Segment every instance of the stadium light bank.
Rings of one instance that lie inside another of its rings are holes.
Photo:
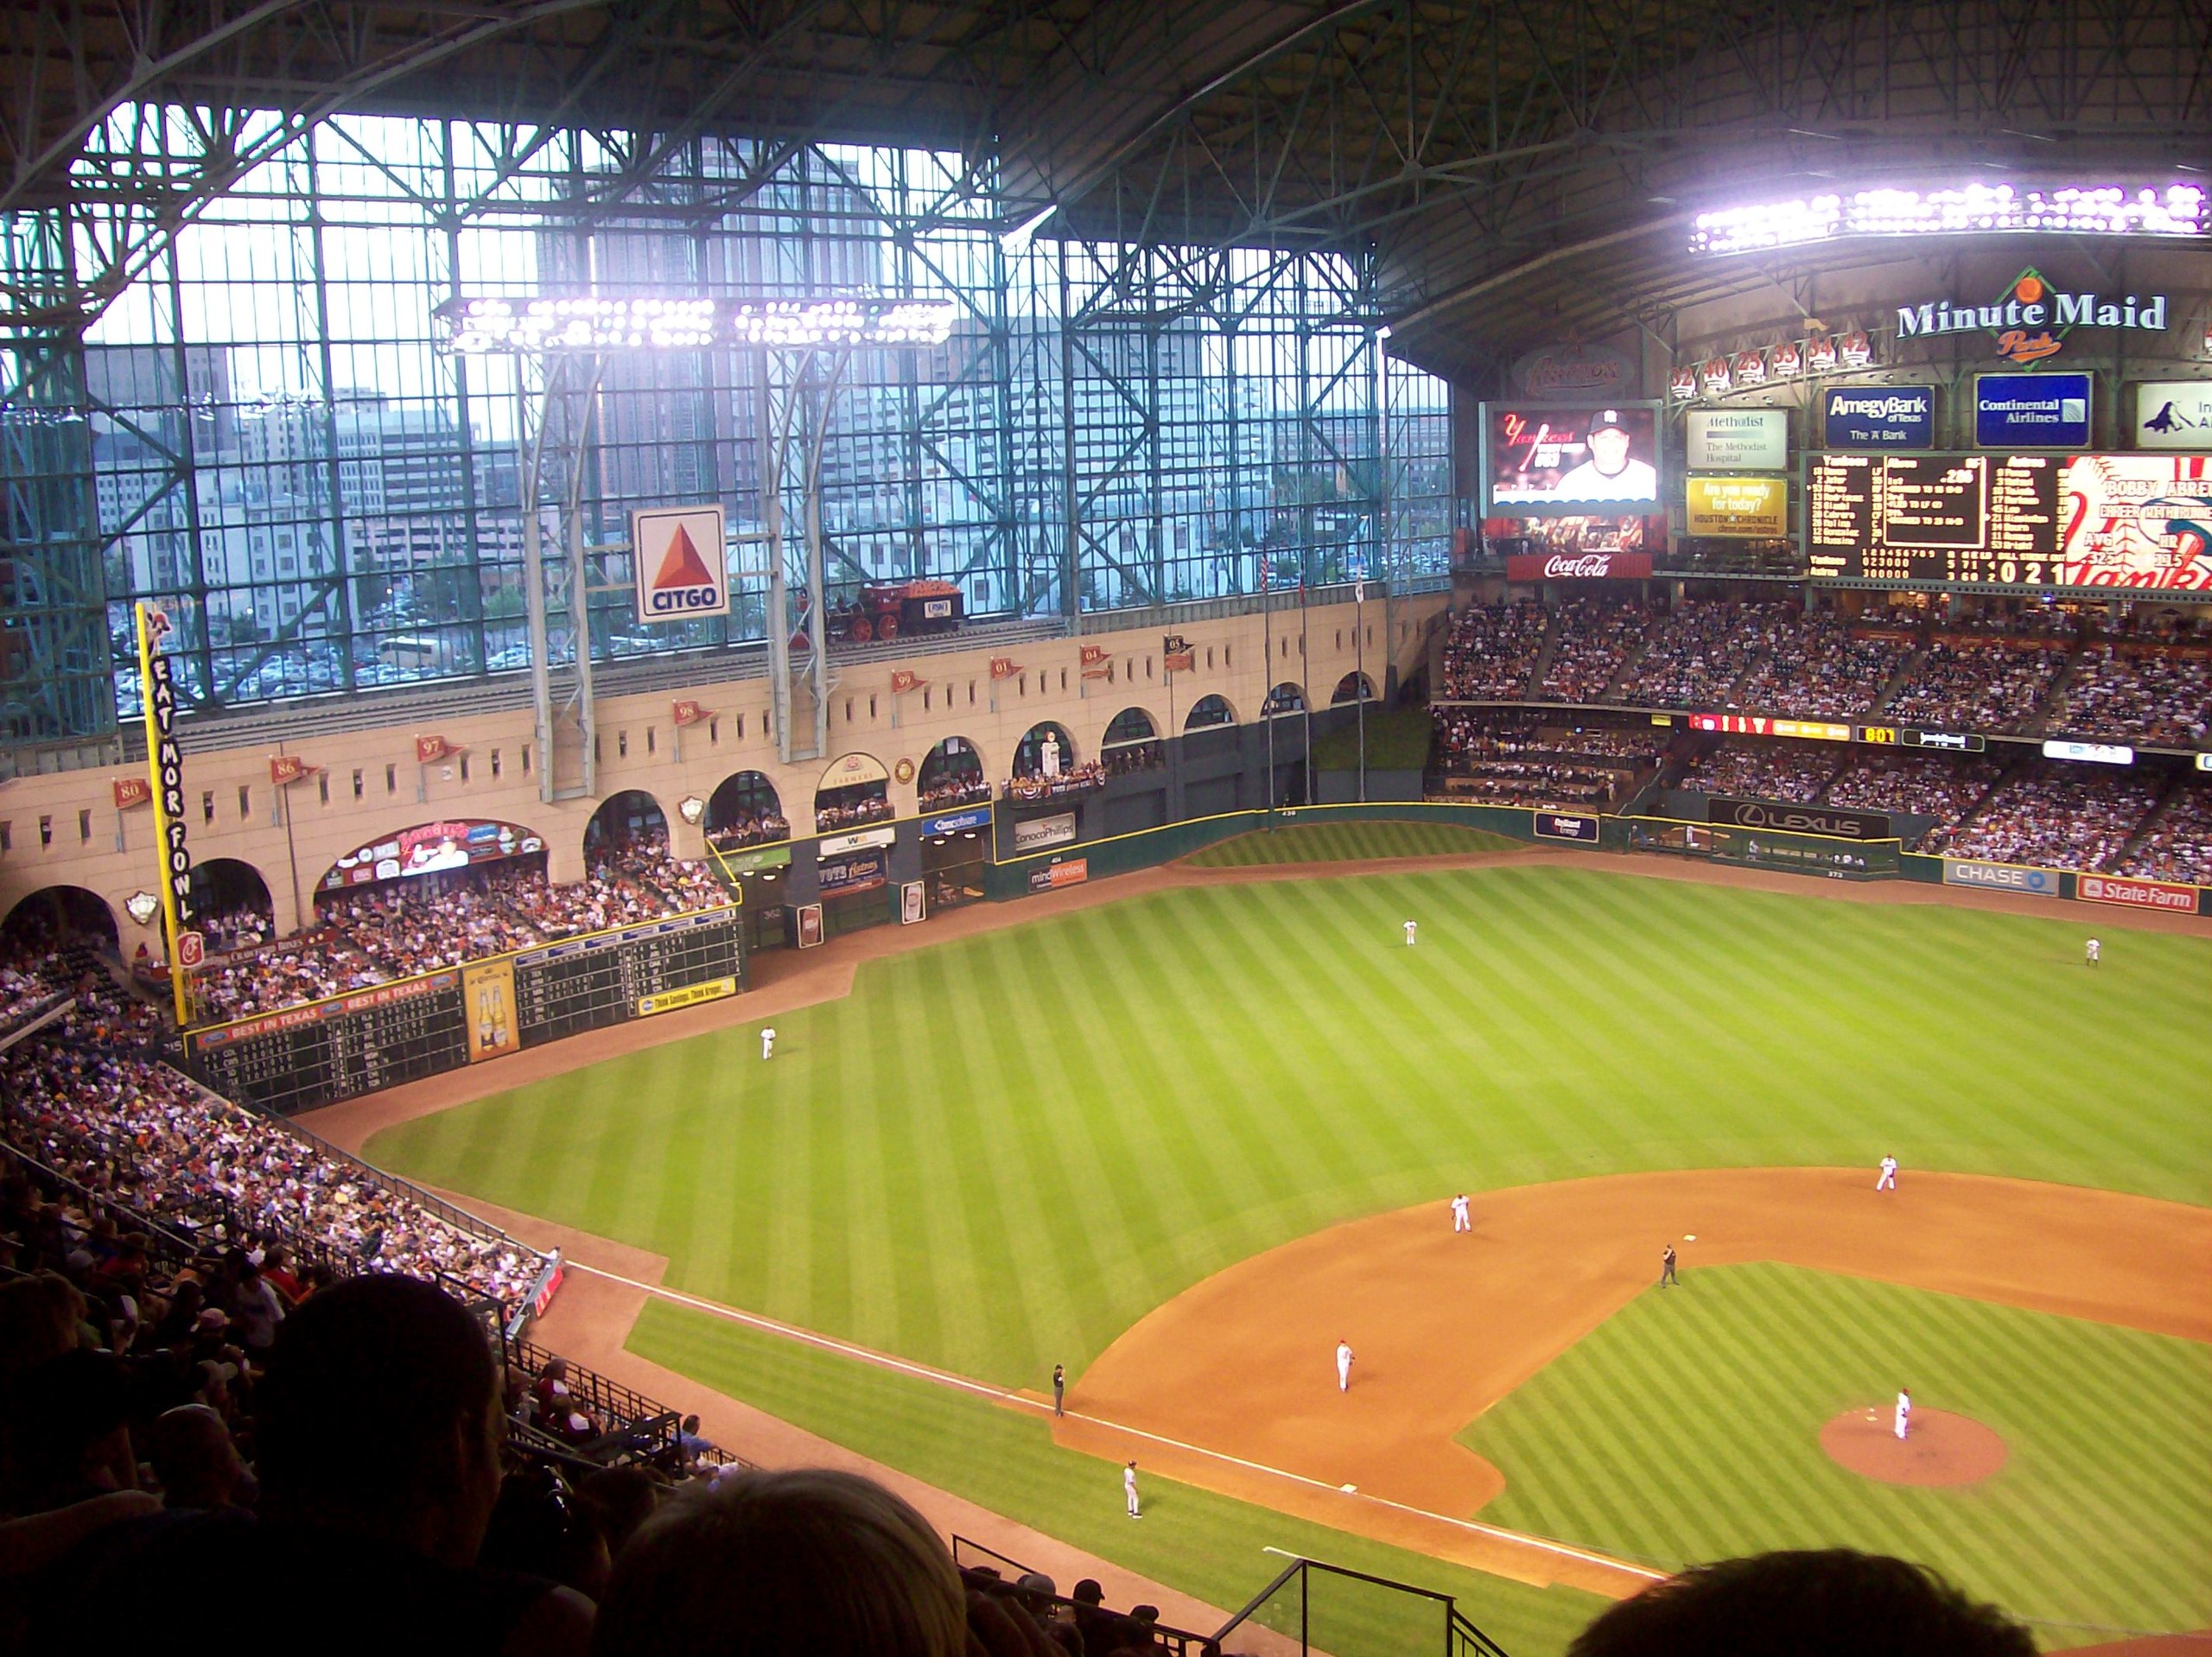
[[[2202,185],[2179,183],[2027,186],[1978,183],[1948,188],[1880,188],[1841,192],[1699,213],[1692,221],[1688,250],[1694,254],[1727,255],[1818,244],[1850,237],[2029,233],[2130,236],[2198,239],[2212,238],[2212,196]]]
[[[587,295],[459,298],[436,308],[449,350],[463,355],[551,355],[641,350],[870,348],[910,348],[941,345],[950,333],[957,307],[947,301],[872,297],[835,297],[767,300]]]

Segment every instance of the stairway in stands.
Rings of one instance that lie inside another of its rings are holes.
[[[1560,644],[1563,628],[1561,610],[1554,606],[1548,612],[1545,629],[1529,677],[1521,689],[1519,699],[1524,701],[1537,701]]]

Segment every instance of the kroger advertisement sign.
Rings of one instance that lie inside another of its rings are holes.
[[[1935,388],[1925,384],[1866,388],[1831,387],[1823,393],[1823,422],[1826,447],[1840,449],[1914,449],[1931,448],[1934,441]]]

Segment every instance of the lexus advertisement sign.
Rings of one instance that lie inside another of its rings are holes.
[[[1715,824],[1866,841],[1894,838],[1889,815],[1820,806],[1796,805],[1713,796],[1707,798],[1707,822]]]

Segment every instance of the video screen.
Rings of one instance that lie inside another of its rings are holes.
[[[1656,510],[1659,501],[1657,419],[1655,409],[1637,405],[1581,408],[1496,403],[1486,404],[1486,460],[1490,510],[1503,516],[1585,514],[1596,504]]]

